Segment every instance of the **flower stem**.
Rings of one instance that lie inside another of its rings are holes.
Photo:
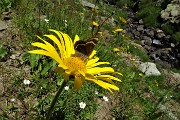
[[[51,101],[51,105],[46,116],[46,120],[50,120],[52,113],[54,107],[58,99],[58,98],[66,84],[67,84],[68,81],[67,80],[63,80],[63,82],[61,86],[55,96],[52,102]]]

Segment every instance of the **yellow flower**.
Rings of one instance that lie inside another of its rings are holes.
[[[140,74],[138,75],[142,77],[144,75],[142,73],[138,73]]]
[[[131,61],[135,61],[137,59],[133,58],[130,58]]]
[[[103,34],[103,32],[98,32],[98,33],[101,37]]]
[[[151,87],[149,86],[148,85],[148,90],[151,91]]]
[[[155,83],[158,88],[158,84],[157,80],[154,80]]]
[[[114,52],[118,52],[121,51],[117,48],[114,48],[113,50]]]
[[[93,20],[92,25],[98,27],[100,25],[96,22],[94,21]]]
[[[120,28],[117,29],[113,32],[122,32],[124,30]]]
[[[92,8],[92,12],[97,13],[95,14],[99,13],[99,10],[95,9],[97,8]]]
[[[126,20],[122,17],[119,17],[119,18],[122,22],[126,24]]]
[[[41,49],[29,51],[29,53],[37,54],[41,54],[52,58],[57,61],[59,70],[61,70],[58,72],[64,72],[65,78],[65,80],[69,80],[69,75],[73,75],[75,79],[74,83],[74,87],[78,89],[80,88],[85,80],[93,82],[104,88],[110,90],[108,91],[112,92],[111,89],[115,90],[119,90],[119,88],[114,84],[113,80],[121,82],[121,80],[111,75],[111,74],[115,73],[113,68],[111,67],[99,67],[99,65],[110,64],[109,62],[98,62],[99,58],[98,57],[94,57],[96,53],[95,49],[89,57],[88,56],[88,61],[86,62],[82,59],[82,55],[81,57],[77,55],[76,57],[76,53],[74,47],[75,42],[79,40],[79,38],[77,34],[75,37],[74,42],[72,42],[71,38],[66,34],[59,31],[53,30],[51,29],[49,30],[57,34],[57,37],[53,35],[43,35],[53,41],[57,46],[58,50],[54,47],[48,42],[41,38],[42,37],[37,36],[43,43],[38,42],[32,43],[32,45],[41,48]]]

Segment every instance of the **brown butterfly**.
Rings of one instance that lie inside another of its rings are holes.
[[[95,46],[98,42],[98,38],[91,38],[87,40],[81,40],[77,41],[74,45],[74,49],[76,50],[76,54],[75,55],[80,57],[84,59],[83,60],[87,61],[89,56],[90,56],[93,51],[93,50]]]

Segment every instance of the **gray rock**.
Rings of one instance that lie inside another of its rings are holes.
[[[160,60],[160,59],[157,54],[153,53],[151,53],[150,56],[153,60]]]
[[[154,45],[160,45],[158,46],[162,45],[160,41],[161,40],[153,39],[152,42]]]
[[[169,79],[168,78],[169,82],[168,80],[168,85],[172,86],[178,84],[180,84],[180,74],[178,73],[171,72],[169,73],[169,72],[165,74],[167,74]]]
[[[145,40],[141,40],[141,41],[140,45],[144,46],[145,44]]]
[[[138,25],[137,28],[138,31],[144,31],[144,25]]]
[[[157,32],[156,36],[161,39],[162,38],[166,36],[162,30],[158,29],[156,30]]]
[[[150,46],[152,44],[152,40],[145,40],[145,44]]]
[[[145,31],[148,36],[153,37],[154,35],[154,31],[149,29],[145,29],[147,30]]]
[[[162,66],[160,67],[167,68],[165,69],[170,68],[172,67],[171,64],[170,64],[167,62],[160,60],[159,60],[154,61],[160,65]]]
[[[162,48],[164,49],[160,49],[158,50],[162,52],[160,53],[168,54],[173,50],[170,48]]]
[[[145,40],[145,44],[147,45],[151,45],[152,43],[152,39],[151,38],[147,36],[143,36],[142,39]]]
[[[140,32],[138,31],[136,31],[135,30],[134,35],[139,37],[140,36]],[[136,36],[136,38],[137,38],[137,37]]]
[[[99,7],[85,0],[82,1],[82,5],[83,5],[87,7],[92,8],[99,9]]]
[[[172,37],[170,35],[166,35],[164,38],[166,40],[168,40]]]
[[[170,43],[170,46],[174,48],[175,46],[175,44],[174,43]]]
[[[144,48],[148,51],[152,50],[150,49],[152,48],[148,45],[145,45]]]
[[[6,22],[1,20],[0,21],[0,31],[7,29],[7,27],[8,27]]]
[[[140,19],[139,22],[139,24],[143,24],[144,23],[142,19]]]
[[[141,64],[138,66],[138,68],[141,72],[145,73],[145,76],[154,76],[152,75],[157,76],[161,75],[161,74],[157,68],[156,69],[156,64],[150,62],[146,62]]]

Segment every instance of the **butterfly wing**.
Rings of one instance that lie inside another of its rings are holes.
[[[76,42],[74,46],[74,49],[79,52],[89,57],[91,54],[95,46],[98,42],[98,39],[96,38],[91,38],[85,41],[81,40]]]

